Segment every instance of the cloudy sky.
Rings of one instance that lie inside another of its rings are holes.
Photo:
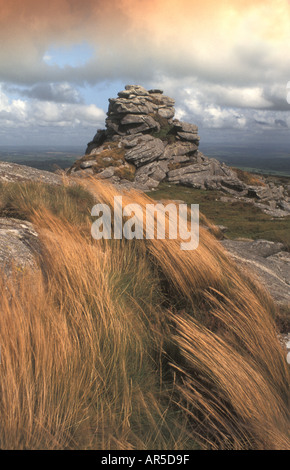
[[[114,97],[127,84],[139,84],[146,87],[163,89],[165,94],[175,98],[177,118],[198,124],[201,137],[209,142],[220,141],[240,143],[273,142],[279,146],[289,141],[290,106],[287,102],[287,83],[290,79],[290,2],[286,0],[72,0],[0,0],[0,145],[52,144],[85,146],[98,128],[103,128],[109,98]]]

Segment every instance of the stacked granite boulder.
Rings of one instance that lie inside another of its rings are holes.
[[[154,131],[160,131],[160,127],[159,118],[170,119],[174,117],[174,100],[163,95],[161,90],[152,90],[148,91],[140,86],[126,86],[126,89],[118,94],[118,98],[114,99],[109,99],[108,117],[106,122],[108,133],[112,135],[116,134],[121,136],[132,135]]]
[[[215,187],[222,185],[226,178],[228,187],[240,188],[241,184],[232,170],[215,160],[207,158],[198,150],[199,142],[198,129],[196,125],[191,124],[174,119],[175,111],[174,106],[175,102],[172,98],[165,96],[161,90],[155,89],[148,91],[141,86],[127,85],[124,91],[119,92],[117,98],[109,99],[109,105],[105,130],[98,130],[92,141],[88,145],[85,156],[78,160],[69,171],[82,176],[96,174],[100,177],[108,179],[114,183],[146,190],[156,188],[162,180],[167,180],[173,183],[187,184],[198,188]]]
[[[127,85],[124,91],[119,92],[117,98],[109,99],[109,105],[106,122],[106,129],[98,130],[92,141],[87,146],[86,155],[81,158],[69,169],[68,173],[80,177],[95,175],[100,178],[106,179],[122,188],[135,188],[145,191],[156,188],[163,181],[167,181],[173,184],[181,184],[200,189],[220,189],[232,196],[255,200],[262,205],[265,197],[270,200],[272,205],[271,210],[279,210],[280,216],[290,213],[289,200],[284,195],[275,193],[276,189],[265,185],[251,187],[239,179],[236,172],[217,160],[204,156],[199,150],[198,126],[175,119],[174,99],[164,95],[162,91],[158,89],[147,90],[141,86],[135,85]]]

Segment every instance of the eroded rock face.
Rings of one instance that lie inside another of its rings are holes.
[[[164,144],[160,139],[149,136],[144,140],[141,136],[138,140],[138,143],[132,148],[125,152],[125,160],[129,162],[134,164],[137,168],[142,166],[157,159],[163,154],[164,150]]]
[[[194,124],[186,123],[174,118],[174,99],[164,95],[162,91],[157,89],[147,90],[143,87],[138,85],[127,85],[124,90],[118,93],[118,97],[109,99],[109,104],[105,130],[98,130],[92,141],[88,145],[85,156],[75,163],[68,172],[78,177],[83,177],[96,175],[124,187],[132,187],[145,191],[155,188],[163,181],[167,181],[173,184],[181,184],[200,189],[220,190],[234,198],[250,200],[263,211],[274,217],[281,217],[290,215],[290,199],[286,189],[273,184],[257,183],[253,185],[247,184],[239,178],[237,172],[217,160],[206,157],[199,150],[199,144],[198,127]]]
[[[243,183],[239,181],[234,172],[229,168],[214,159],[210,159],[206,157],[199,151],[195,158],[190,158],[188,163],[176,169],[170,170],[167,175],[168,181],[172,183],[186,185],[200,189],[220,189],[224,186],[225,189],[231,188],[236,188],[237,191],[241,191],[246,188]]]
[[[175,113],[174,108],[174,100],[168,97],[164,96],[160,90],[153,90],[147,91],[142,86],[126,85],[125,90],[118,93],[118,98],[113,99],[109,99],[109,105],[106,122],[108,136],[113,136],[116,134],[120,136],[132,135],[140,133],[147,133],[153,131],[159,132],[161,127],[160,120],[173,118]]]

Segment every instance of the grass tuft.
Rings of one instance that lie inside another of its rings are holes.
[[[108,184],[92,179],[81,187],[54,189],[32,183],[6,187],[0,197],[2,210],[16,209],[35,225],[43,247],[37,273],[26,271],[8,279],[1,277],[0,320],[1,368],[0,397],[1,422],[0,429],[0,448],[5,449],[197,449],[289,449],[289,398],[288,394],[289,374],[285,354],[278,341],[273,317],[275,308],[271,298],[255,281],[242,274],[208,230],[201,228],[199,248],[194,251],[180,251],[180,240],[94,240],[89,236],[91,203],[96,200],[112,206],[116,190]],[[138,203],[143,208],[152,200],[146,195],[134,191],[123,193],[123,204]]]

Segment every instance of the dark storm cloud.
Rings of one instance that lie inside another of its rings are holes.
[[[286,84],[290,79],[290,56],[287,52],[290,44],[290,25],[289,2],[285,0],[234,0],[236,2],[207,0],[123,0],[51,0],[47,3],[36,0],[0,0],[0,40],[3,45],[0,49],[0,81],[4,84],[0,90],[0,112],[9,113],[2,117],[1,124],[13,128],[13,122],[33,130],[35,126],[54,126],[67,131],[68,135],[83,126],[101,125],[106,111],[84,105],[77,87],[110,82],[138,83],[145,86],[162,88],[168,95],[176,98],[178,116],[196,123],[204,128],[241,130],[262,128],[281,129],[282,133],[290,124],[288,114],[290,107],[286,100]],[[94,52],[87,63],[75,66],[64,63],[62,67],[44,59],[50,50],[77,45],[85,41]]]

